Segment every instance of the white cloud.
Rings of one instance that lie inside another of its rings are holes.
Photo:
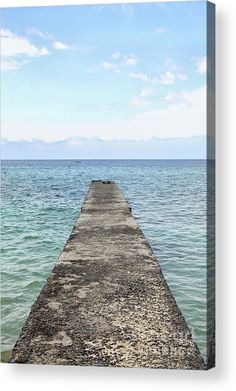
[[[151,88],[142,88],[137,96],[132,97],[129,103],[130,103],[131,106],[134,106],[139,107],[151,105],[152,102],[151,101],[147,99],[155,94],[155,89]]]
[[[116,64],[110,62],[104,61],[102,64],[103,69],[107,70],[111,70],[115,72],[119,72],[119,70]]]
[[[157,27],[155,31],[158,33],[162,33],[166,32],[166,29],[163,27],[159,27],[158,29]]]
[[[76,123],[72,125],[58,123],[42,125],[9,123],[2,126],[2,136],[9,140],[23,140],[41,139],[48,142],[77,137],[89,139],[98,138],[105,140],[147,140],[155,137],[160,138],[189,137],[206,135],[206,86],[192,91],[183,93],[179,103],[172,103],[163,108],[153,109],[145,112],[139,113],[132,117],[117,121]]]
[[[21,67],[22,63],[18,61],[8,60],[1,60],[1,70],[4,71],[11,71],[19,69]]]
[[[42,32],[33,27],[26,29],[26,33],[29,35],[33,35],[38,37],[44,40],[50,41],[54,49],[62,50],[66,50],[70,49],[69,45],[66,44],[66,43],[56,40],[51,34]]]
[[[112,58],[114,59],[118,59],[123,55],[119,52],[115,52],[112,54]]]
[[[45,47],[43,47],[40,51],[40,55],[44,56],[49,54],[49,50]]]
[[[130,102],[129,102],[131,106],[138,107],[142,107],[147,106],[151,104],[151,102],[146,99],[141,97],[142,96],[135,96],[131,98]]]
[[[99,107],[100,110],[105,110],[105,111],[109,109],[109,106],[105,104],[101,105]]]
[[[29,58],[44,56],[48,55],[49,53],[48,49],[45,47],[40,48],[31,43],[27,38],[19,36],[15,34],[8,30],[2,29],[0,34],[1,38],[1,71],[13,71],[19,69],[23,65],[27,64],[29,62]]]
[[[54,41],[53,43],[53,47],[56,49],[61,50],[68,50],[69,48],[70,47],[66,44],[62,42],[58,41]]]
[[[138,61],[138,59],[134,57],[129,57],[125,59],[124,64],[130,66],[136,66]]]
[[[207,69],[207,58],[205,57],[201,57],[196,60],[197,71],[199,74],[203,74],[206,73]]]
[[[169,92],[165,95],[164,100],[169,101],[169,102],[174,100],[175,97],[175,93],[171,91]]]
[[[172,58],[168,57],[169,58],[166,58],[165,64],[168,69],[168,70],[173,71],[175,71],[177,67],[175,63]]]
[[[18,36],[12,33],[11,31],[7,30],[1,29],[1,55],[4,57],[13,57],[21,55],[25,55],[30,57],[34,57],[43,56],[49,54],[49,53],[48,49],[44,47],[42,48],[38,48],[34,45],[26,38]]]
[[[103,68],[108,70],[112,70],[116,72],[120,72],[119,68],[123,66],[128,66],[132,67],[137,65],[138,61],[138,58],[135,56],[131,55],[127,56],[121,54],[123,53],[116,51],[118,52],[114,52],[111,56],[114,61],[115,59],[115,64],[114,62],[106,61],[103,62],[102,65]]]
[[[131,73],[130,72],[129,77],[134,78],[150,83],[154,85],[156,84],[165,85],[169,85],[173,84],[176,80],[184,81],[188,78],[187,74],[182,74],[180,73],[176,74],[172,72],[168,71],[158,76],[160,77],[151,77],[146,74],[142,73]]]
[[[131,73],[130,72],[129,77],[138,79],[144,81],[148,82],[152,82],[153,78],[152,80],[148,75],[141,73]]]
[[[33,27],[29,28],[26,31],[27,34],[30,35],[36,36],[44,40],[52,40],[54,39],[52,35],[47,33],[42,32]]]
[[[140,92],[140,96],[143,97],[149,97],[154,95],[155,91],[155,89],[151,88],[142,88]]]
[[[132,78],[140,79],[140,80],[148,82],[154,84],[171,84],[173,83],[175,79],[175,75],[171,72],[170,73],[169,71],[164,74],[161,74],[159,78],[154,78],[150,77],[146,74],[140,73],[131,73],[128,75]]]
[[[107,62],[103,62],[102,65],[103,68],[106,69],[116,69],[116,65],[112,63]]]
[[[179,73],[178,72],[177,77],[180,81],[186,81],[188,79],[188,75],[184,73]]]
[[[175,75],[175,79],[182,81],[186,81],[188,79],[188,75],[185,73],[178,73],[177,70],[177,66],[175,62],[174,62],[172,58],[168,57],[167,57],[165,61],[165,65],[167,69],[167,71]]]
[[[173,84],[176,78],[175,74],[173,72],[167,71],[167,72],[161,75],[160,76],[159,83],[165,85],[169,84]]]

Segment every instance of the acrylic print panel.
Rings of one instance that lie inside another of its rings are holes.
[[[13,8],[2,8],[1,52],[2,74],[2,244],[2,336],[1,353],[2,361],[14,363],[193,369],[209,369],[215,363],[214,302],[214,117],[215,60],[214,5],[205,1],[182,2]]]

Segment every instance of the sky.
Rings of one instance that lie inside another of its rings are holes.
[[[84,158],[158,158],[206,158],[206,3],[202,1],[186,2],[135,4],[17,8],[2,9],[1,48],[1,109],[2,157],[11,159]]]

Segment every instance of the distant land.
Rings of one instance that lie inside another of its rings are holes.
[[[148,140],[131,140],[107,141],[96,139],[70,139],[52,142],[46,142],[41,140],[23,141],[16,141],[2,140],[2,159],[206,159],[206,136],[198,136],[196,137],[159,139],[155,138]]]

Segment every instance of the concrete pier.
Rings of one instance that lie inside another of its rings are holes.
[[[162,274],[160,266],[131,211],[129,205],[116,184],[109,181],[93,181],[72,232],[55,266],[31,311],[12,353],[11,363],[53,364],[130,367],[169,368],[204,369],[204,362],[187,326]]]

